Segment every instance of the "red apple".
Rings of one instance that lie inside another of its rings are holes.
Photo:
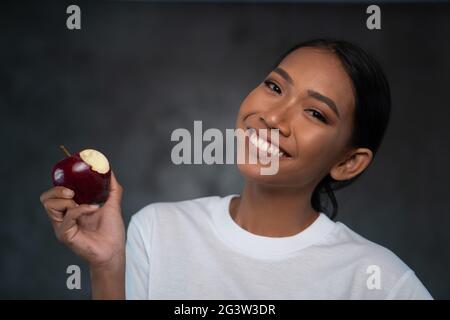
[[[60,161],[53,167],[52,174],[53,186],[63,186],[75,191],[74,200],[77,204],[83,204],[102,203],[107,200],[110,181],[111,172],[109,163],[106,157],[99,151],[92,149],[86,149],[72,155],[62,146],[61,147],[68,157]]]

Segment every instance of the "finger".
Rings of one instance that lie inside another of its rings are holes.
[[[50,219],[51,219],[56,222],[62,222],[65,212],[69,209],[77,207],[78,205],[74,200],[70,199],[47,199],[43,204]]]
[[[90,231],[94,231],[98,229],[99,223],[101,219],[101,213],[98,211],[96,211],[91,214],[88,214],[80,216],[77,220],[77,222],[78,226],[84,230]]]
[[[59,240],[65,243],[70,243],[73,238],[76,234],[78,230],[77,219],[84,215],[91,214],[98,210],[99,205],[80,205],[67,211],[63,221],[58,229],[58,235]]]
[[[64,213],[57,211],[53,209],[49,209],[47,212],[46,210],[48,218],[50,219],[52,223],[59,223],[63,222],[64,218]]]
[[[41,194],[40,199],[41,203],[49,199],[56,198],[62,198],[71,199],[74,195],[74,191],[68,188],[60,186],[58,186],[50,189],[46,191]]]
[[[122,186],[120,185],[115,176],[113,171],[111,171],[111,178],[110,182],[109,195],[107,200],[105,204],[114,206],[115,207],[120,207],[120,203],[122,198],[123,190]]]

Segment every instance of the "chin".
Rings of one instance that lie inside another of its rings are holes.
[[[273,175],[261,175],[261,168],[267,167],[260,164],[237,164],[238,169],[241,175],[247,180],[251,180],[257,182],[265,183],[270,184],[276,184],[280,183],[284,180],[280,171]]]

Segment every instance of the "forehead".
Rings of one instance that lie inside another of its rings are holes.
[[[279,66],[289,73],[289,74],[294,81],[294,85],[298,91],[303,93],[310,89],[314,90],[334,100],[341,113],[348,114],[352,112],[355,103],[352,82],[339,59],[335,54],[325,49],[304,47],[296,50],[285,57]]]

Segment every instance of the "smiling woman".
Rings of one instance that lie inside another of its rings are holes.
[[[57,234],[74,234],[70,239],[61,238],[69,247],[90,263],[94,298],[165,299],[431,299],[430,295],[411,269],[389,250],[362,237],[341,223],[332,221],[338,210],[333,191],[350,184],[368,168],[378,150],[388,123],[391,104],[389,85],[379,64],[361,48],[344,41],[319,39],[301,43],[284,54],[264,80],[251,91],[241,104],[235,127],[251,134],[244,143],[268,150],[273,137],[261,135],[261,130],[276,129],[279,135],[275,150],[281,154],[277,174],[261,175],[262,162],[238,163],[238,168],[246,182],[240,195],[213,196],[178,202],[160,202],[147,205],[134,215],[130,221],[125,251],[124,230],[120,216],[120,204],[122,189],[112,173],[110,197],[103,207],[94,212],[83,205],[79,206],[60,189],[51,189],[40,197],[50,217],[64,217],[62,223],[54,224]],[[326,211],[326,196],[331,200],[332,210]]]
[[[323,92],[316,92],[312,87],[305,90],[308,96],[316,99],[313,103],[319,106],[329,108],[328,113],[333,112],[339,123],[333,123],[319,107],[305,110],[324,123],[346,130],[346,134],[351,136],[345,138],[347,145],[336,145],[340,151],[345,153],[344,158],[354,160],[350,162],[339,162],[346,165],[340,169],[352,169],[358,172],[352,176],[341,176],[342,172],[329,170],[316,186],[313,192],[311,201],[315,210],[324,212],[327,201],[323,198],[328,197],[332,207],[329,214],[331,218],[335,218],[338,211],[338,204],[334,195],[334,191],[349,185],[359,177],[375,155],[380,145],[389,121],[391,105],[391,98],[389,84],[380,66],[376,60],[358,47],[348,42],[323,39],[315,39],[297,44],[281,56],[275,64],[273,73],[279,75],[282,81],[288,84],[291,90],[284,95],[290,94],[295,86],[292,77],[280,65],[292,66],[294,57],[298,57],[300,49],[302,48],[304,67],[294,65],[293,73],[297,75],[303,85],[311,84],[329,92],[328,96]],[[275,83],[271,83],[270,78],[264,83],[269,82],[273,90],[281,90]],[[342,120],[339,112],[341,107],[345,113]],[[335,71],[335,78],[330,77],[331,71]],[[309,83],[304,80],[308,76],[312,79]],[[336,99],[343,100],[339,103],[337,108]],[[330,96],[337,96],[334,100]],[[308,75],[306,69],[310,71]]]

